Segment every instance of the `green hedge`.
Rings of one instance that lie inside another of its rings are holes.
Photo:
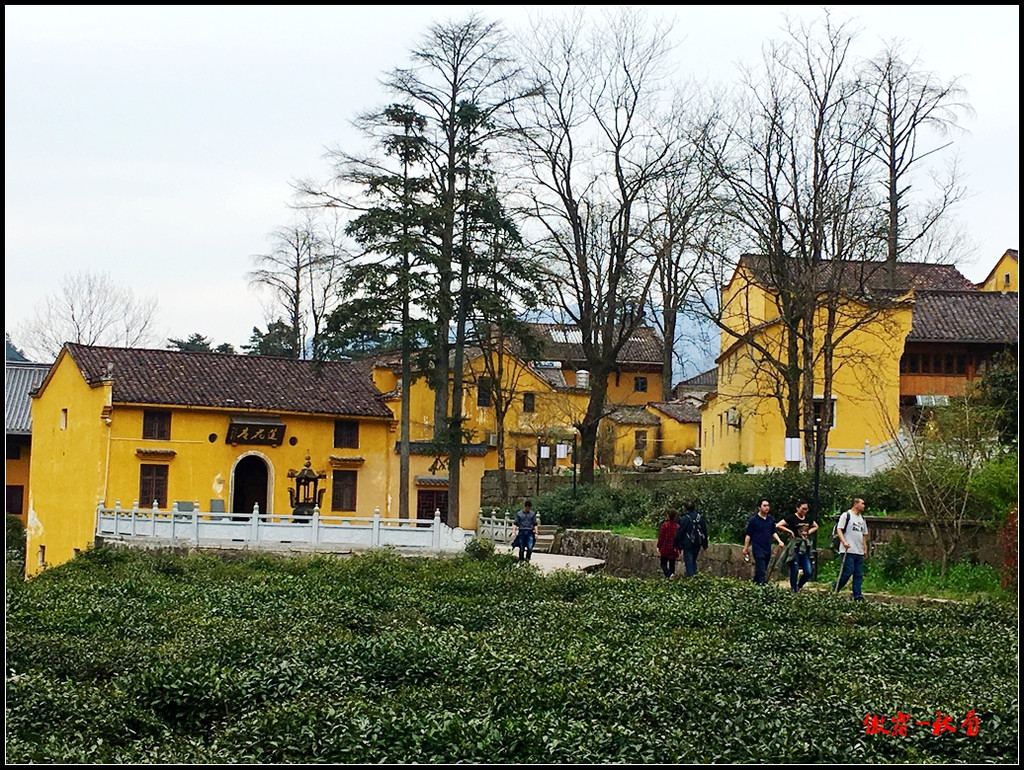
[[[708,520],[709,536],[718,541],[741,542],[747,518],[754,512],[758,498],[766,496],[772,503],[773,514],[778,518],[792,513],[796,499],[813,497],[813,473],[786,469],[757,474],[730,473],[683,476],[678,479],[645,486],[640,482],[612,488],[601,484],[578,487],[576,493],[568,486],[534,498],[534,507],[541,515],[543,522],[568,527],[612,526],[634,524],[656,525],[663,520],[666,507],[681,509],[685,500],[693,500]],[[910,505],[889,474],[879,474],[866,478],[827,472],[820,475],[819,494],[824,518],[827,523],[849,507],[852,496],[865,497],[872,512],[906,510]]]
[[[26,582],[7,583],[6,762],[111,764],[480,763],[1014,763],[1018,752],[1018,637],[1014,609],[988,601],[924,609],[856,602],[825,595],[791,594],[741,581],[701,577],[689,581],[629,580],[564,572],[546,578],[500,554],[488,559],[411,559],[380,552],[349,559],[244,559],[228,564],[205,555],[160,556],[96,549]],[[906,737],[866,733],[866,717],[895,718],[899,712],[914,718]],[[934,735],[928,725],[941,713],[950,715],[957,732]],[[967,735],[960,725],[971,710],[981,719],[978,735]]]

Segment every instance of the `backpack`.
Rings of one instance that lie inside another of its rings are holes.
[[[843,516],[847,517],[846,525],[842,527],[842,532],[845,533],[849,524],[849,519],[848,512],[844,512],[840,517],[833,529],[830,544],[830,548],[834,553],[838,554],[840,550],[841,542],[839,535],[840,528],[840,524],[843,520]]]
[[[690,521],[689,525],[682,534],[681,543],[686,550],[697,550],[707,547],[707,538],[705,532],[705,523],[703,518],[697,511],[693,511],[692,514],[688,514]]]

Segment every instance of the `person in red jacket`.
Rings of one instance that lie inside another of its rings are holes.
[[[675,548],[673,542],[679,527],[677,510],[669,508],[666,513],[667,519],[661,524],[658,537],[657,547],[661,557],[661,568],[666,578],[671,578],[675,571],[676,562],[680,554],[679,550]]]

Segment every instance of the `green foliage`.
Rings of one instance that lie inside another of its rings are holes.
[[[495,552],[495,544],[492,540],[485,538],[478,538],[474,537],[465,545],[465,554],[470,558],[481,560],[485,560],[493,556]]]
[[[347,559],[248,557],[226,563],[202,554],[159,556],[97,549],[28,581],[7,584],[6,761],[10,763],[170,764],[643,763],[752,763],[767,757],[783,763],[1009,763],[1017,759],[1017,618],[1013,607],[986,601],[929,608],[854,603],[825,595],[791,594],[734,580],[626,580],[564,572],[545,578],[509,559],[408,559],[383,551]],[[980,733],[934,736],[928,727],[911,725],[906,737],[864,734],[865,715],[905,713],[930,722],[940,710],[960,722],[971,709],[980,716]],[[848,660],[852,677],[835,677],[838,659]]]
[[[268,324],[266,333],[261,332],[258,327],[254,327],[249,343],[241,346],[247,355],[255,355],[295,359],[299,358],[300,351],[297,346],[297,333],[286,321],[280,319]]]
[[[865,561],[864,592],[877,592],[908,596],[924,596],[957,600],[984,599],[989,600],[1010,601],[1015,598],[1014,594],[1001,587],[999,571],[987,565],[962,562],[950,564],[944,576],[940,564],[920,560],[911,550],[898,549],[890,554],[886,549]],[[819,563],[818,581],[829,585],[838,577],[841,561],[837,558]]]
[[[8,581],[13,580],[22,580],[24,575],[26,548],[26,536],[24,527],[19,517],[8,513],[6,517],[5,560],[6,576]]]
[[[11,341],[9,333],[5,332],[5,345],[6,349],[5,356],[7,361],[26,361],[28,360],[23,351],[15,346]]]
[[[996,357],[994,364],[987,369],[971,390],[969,395],[974,402],[992,412],[995,428],[1003,445],[1017,447],[1019,432],[1019,383],[1017,361],[1013,356],[1007,353]]]
[[[211,339],[202,335],[195,331],[185,340],[173,338],[169,338],[168,342],[172,348],[180,351],[193,352],[214,352],[228,354],[236,354],[234,347],[228,343],[223,343],[214,348]]]
[[[797,499],[813,499],[813,474],[799,470],[783,469],[757,474],[744,473],[706,474],[686,476],[648,488],[637,485],[611,487],[602,484],[580,485],[574,496],[571,486],[560,487],[553,492],[535,497],[535,509],[541,512],[543,521],[567,527],[624,527],[657,528],[664,519],[666,508],[673,507],[682,512],[684,500],[692,500],[707,519],[709,538],[717,542],[742,542],[745,526],[760,497],[767,497],[772,504],[772,512],[777,520],[792,512]],[[848,508],[854,496],[866,498],[872,510],[902,511],[911,507],[909,499],[889,474],[877,474],[868,478],[825,472],[820,475],[819,494],[823,521],[828,522]]]
[[[991,520],[998,524],[1002,524],[1011,508],[1018,500],[1019,474],[1019,463],[1018,452],[1013,452],[997,456],[988,461],[967,484],[968,491],[976,498],[987,506],[987,512],[978,517],[983,520]]]
[[[726,471],[727,473],[742,474],[747,473],[751,466],[739,461],[736,461],[728,464]]]
[[[890,581],[897,580],[901,578],[907,570],[911,570],[919,566],[922,562],[920,556],[912,549],[907,546],[899,534],[895,534],[882,548],[878,548],[872,558],[872,565],[880,571],[882,577]]]

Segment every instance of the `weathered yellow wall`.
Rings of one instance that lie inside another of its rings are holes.
[[[833,382],[836,411],[836,426],[828,434],[829,449],[863,449],[865,441],[875,446],[891,438],[898,426],[899,404],[899,362],[906,336],[910,331],[911,310],[901,309],[893,311],[853,332],[845,339],[836,355],[837,368]],[[784,445],[785,429],[777,401],[769,396],[777,386],[771,374],[756,366],[757,360],[748,348],[736,345],[719,359],[718,395],[702,409],[702,469],[719,471],[736,460],[756,468],[785,466]],[[780,327],[776,325],[765,328],[759,339],[767,344],[776,346],[781,343]],[[735,408],[740,417],[740,427],[728,426],[727,412]],[[816,371],[816,382],[821,382],[821,368]],[[815,394],[821,395],[820,385]]]
[[[1004,253],[995,266],[987,279],[980,288],[984,291],[1019,292],[1019,269],[1018,260],[1011,257],[1009,253]],[[1007,275],[1010,279],[1007,284]]]
[[[700,423],[682,423],[656,409],[649,407],[647,411],[661,420],[659,432],[660,436],[660,444],[656,449],[656,455],[681,453],[689,449],[694,449],[700,447]]]
[[[43,397],[33,399],[32,408],[33,447],[30,463],[30,474],[34,482],[28,491],[28,510],[26,560],[26,575],[35,575],[47,565],[60,564],[72,558],[76,549],[84,550],[92,544],[97,502],[102,498],[107,440],[111,431],[102,418],[103,407],[109,404],[110,385],[90,388],[65,350],[58,359]],[[66,426],[62,428],[62,410],[67,410]]]

